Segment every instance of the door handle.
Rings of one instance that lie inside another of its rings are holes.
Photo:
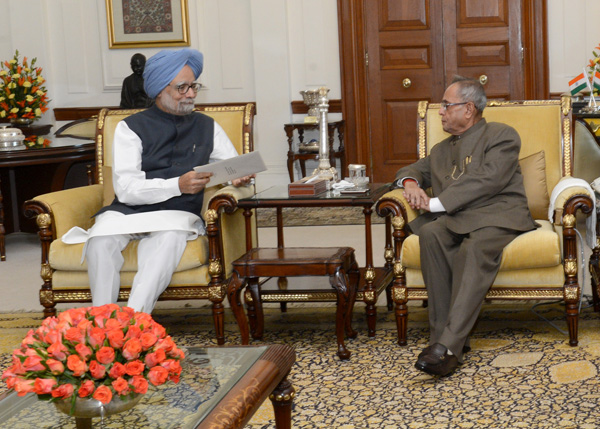
[[[405,78],[404,80],[403,78],[402,84],[404,88],[408,88],[410,87],[412,83],[410,79],[409,78]]]
[[[482,85],[486,85],[488,81],[488,79],[487,75],[484,74],[479,77],[479,81],[481,84]]]

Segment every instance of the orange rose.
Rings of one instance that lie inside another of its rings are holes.
[[[108,319],[107,319],[104,324],[104,328],[108,331],[118,329],[122,329],[121,323],[117,320],[112,318]]]
[[[57,342],[50,345],[47,350],[49,355],[58,360],[63,361],[66,359],[68,349],[62,343],[58,342]]]
[[[81,358],[82,360],[87,361],[92,354],[93,353],[91,349],[83,343],[80,343],[75,346],[75,349],[78,354]]]
[[[168,356],[176,359],[180,359],[180,360],[185,358],[185,356],[184,352],[176,347],[173,348],[173,349],[169,351]]]
[[[109,372],[109,376],[114,379],[121,377],[126,374],[126,370],[124,365],[118,362],[115,362]]]
[[[158,340],[157,336],[152,333],[146,332],[148,333],[143,333],[140,338],[141,345],[143,350],[147,350],[153,346]]]
[[[130,338],[139,338],[141,335],[141,331],[139,327],[134,325],[131,325],[128,330],[125,338],[129,339]]]
[[[112,347],[104,346],[99,349],[96,353],[96,358],[100,363],[104,364],[108,364],[113,362],[115,358],[115,352],[113,348]]]
[[[165,383],[167,379],[169,374],[167,369],[166,369],[161,366],[156,366],[151,368],[147,376],[149,381],[155,386],[161,385]]]
[[[87,380],[83,382],[78,391],[78,396],[84,398],[82,397],[87,397],[91,395],[94,391],[95,387],[94,382],[91,380]]]
[[[36,378],[34,382],[34,392],[38,395],[46,394],[50,394],[52,390],[57,383],[56,379],[48,379]]]
[[[111,383],[111,384],[115,390],[118,395],[125,395],[130,392],[129,391],[129,385],[127,381],[123,378],[119,377]]]
[[[63,373],[65,368],[63,364],[60,361],[50,358],[46,360],[46,364],[53,375],[58,375]]]
[[[155,347],[155,349],[160,349],[158,348],[164,349],[167,353],[175,347],[175,344],[169,335],[168,337],[160,339],[157,343]]]
[[[75,327],[70,327],[65,333],[65,340],[69,341],[72,343],[80,343],[85,341],[85,337],[82,331],[79,329]]]
[[[25,396],[26,394],[34,391],[34,380],[17,379],[14,384],[14,390],[17,392],[18,396]]]
[[[138,358],[142,350],[142,346],[140,340],[133,338],[127,341],[124,345],[122,351],[122,355],[128,360],[133,360]]]
[[[56,398],[61,398],[65,399],[71,397],[74,391],[74,386],[71,384],[63,384],[52,390],[51,395]]]
[[[100,364],[95,360],[92,360],[89,365],[89,370],[92,377],[96,379],[99,379],[105,376],[106,372],[106,367]]]
[[[43,371],[47,368],[42,364],[42,358],[39,356],[30,356],[25,359],[23,363],[23,366],[26,371],[31,372]]]
[[[142,376],[134,376],[130,382],[133,386],[133,388],[134,392],[140,394],[144,394],[147,392],[149,385],[147,380]]]
[[[151,368],[159,364],[165,360],[166,359],[166,355],[164,350],[159,348],[156,352],[152,353],[148,353],[145,358],[145,363],[148,368]]]
[[[97,388],[93,394],[93,398],[103,403],[104,404],[108,404],[112,399],[112,393],[109,387],[104,385],[102,385]]]
[[[93,348],[97,348],[101,346],[103,344],[105,337],[105,333],[103,329],[98,327],[92,327],[88,332],[89,343]]]
[[[83,375],[87,369],[86,363],[77,355],[73,354],[67,358],[67,366],[73,373],[74,377],[79,377]]]
[[[112,329],[106,332],[106,336],[108,339],[110,346],[116,349],[120,349],[123,346],[124,342],[124,335],[123,331],[119,328],[120,329]]]
[[[144,363],[139,360],[135,360],[127,363],[125,365],[126,374],[130,375],[131,376],[140,375],[144,372],[145,367]]]

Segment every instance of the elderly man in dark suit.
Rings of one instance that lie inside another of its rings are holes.
[[[521,144],[518,132],[504,124],[486,122],[482,115],[487,99],[481,83],[458,76],[445,92],[440,111],[443,128],[450,136],[432,148],[430,155],[397,172],[398,185],[404,188],[404,195],[411,207],[426,211],[409,224],[412,231],[419,236],[422,271],[429,298],[430,345],[421,352],[415,365],[418,369],[433,375],[445,376],[453,372],[463,360],[463,353],[468,350],[468,336],[476,321],[486,294],[492,284],[499,269],[503,248],[518,235],[536,227],[529,211],[518,159]],[[430,187],[434,197],[430,198],[426,191]]]

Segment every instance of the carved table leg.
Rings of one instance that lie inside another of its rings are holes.
[[[274,410],[276,425],[276,429],[291,429],[291,414],[293,402],[295,395],[295,390],[292,384],[285,377],[274,390],[269,397],[272,402]]]
[[[254,306],[255,316],[255,328],[252,333],[253,339],[262,339],[264,331],[264,316],[261,298],[260,297],[260,286],[257,278],[248,279],[248,289],[251,295]]]
[[[228,299],[241,333],[241,340],[243,345],[249,344],[249,340],[248,323],[241,304],[240,298],[240,294],[243,288],[245,282],[240,277],[236,271],[234,270],[232,277],[228,286],[227,293]]]
[[[334,275],[330,276],[330,285],[336,290],[337,294],[336,325],[336,332],[338,348],[338,356],[343,360],[349,359],[351,353],[346,347],[344,343],[345,333],[347,326],[347,318],[352,316],[347,313],[350,311],[349,304],[353,301],[352,294],[353,287],[349,285],[348,277],[343,269],[339,269]]]

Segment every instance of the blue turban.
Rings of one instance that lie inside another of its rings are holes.
[[[203,55],[198,50],[186,48],[177,51],[167,50],[163,50],[153,56],[147,60],[143,73],[144,83],[144,89],[149,98],[155,99],[162,90],[169,85],[185,65],[189,65],[193,71],[196,79],[200,75],[203,69]]]

